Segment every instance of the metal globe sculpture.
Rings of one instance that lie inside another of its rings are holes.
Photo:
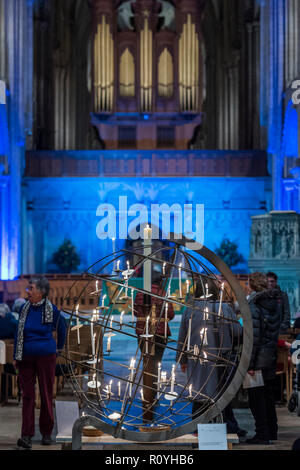
[[[82,406],[82,415],[73,428],[73,438],[77,438],[84,426],[90,425],[112,436],[133,441],[152,442],[171,439],[194,431],[197,423],[207,423],[217,418],[238,392],[248,367],[252,344],[252,326],[250,313],[244,292],[228,267],[213,252],[202,246],[191,251],[191,241],[186,239],[169,241],[167,246],[155,246],[147,234],[141,246],[116,252],[100,260],[85,272],[86,284],[69,314],[67,357],[72,386]],[[87,301],[90,297],[96,299],[97,308],[90,310]],[[243,329],[236,315],[237,308],[243,321]]]

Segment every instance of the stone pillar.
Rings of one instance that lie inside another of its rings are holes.
[[[1,13],[5,12],[5,31],[4,35],[5,43],[5,78],[8,91],[7,105],[8,109],[8,128],[10,144],[8,155],[8,176],[2,200],[5,205],[2,209],[4,213],[9,214],[5,224],[5,231],[7,235],[7,246],[2,247],[2,253],[6,252],[5,259],[1,259],[1,264],[6,263],[5,274],[2,270],[2,279],[12,279],[20,274],[22,269],[21,233],[22,229],[22,195],[21,184],[25,163],[25,150],[27,138],[31,136],[32,116],[32,26],[33,4],[32,0],[6,0],[1,2]]]
[[[273,211],[268,214],[252,216],[251,242],[249,262],[249,267],[252,272],[256,271],[265,272],[272,271],[278,275],[280,288],[288,293],[291,309],[292,318],[300,308],[300,247],[299,243],[300,239],[300,215],[293,211]]]

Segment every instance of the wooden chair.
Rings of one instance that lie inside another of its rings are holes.
[[[11,396],[14,400],[18,398],[18,392],[17,375],[9,372],[5,372],[4,367],[3,365],[2,369],[2,373],[4,373],[5,377],[5,395],[3,403],[2,402],[3,405],[7,403],[9,398],[9,382],[11,382],[11,390],[12,388]],[[14,358],[13,359],[14,347],[14,341],[13,339],[9,339],[7,340],[1,340],[5,343],[6,355],[6,364],[13,364]]]
[[[286,389],[286,398],[288,403],[292,393],[293,366],[290,360],[289,350],[279,347],[278,349],[277,362],[277,366],[278,370],[276,372],[276,376],[281,375],[281,388],[282,402],[283,400],[283,378],[285,375]]]

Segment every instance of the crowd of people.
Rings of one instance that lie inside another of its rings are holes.
[[[47,279],[41,275],[30,279],[27,289],[27,299],[20,298],[15,301],[11,311],[7,304],[0,304],[0,339],[14,339],[14,370],[18,375],[22,398],[22,423],[21,436],[17,443],[19,447],[30,449],[35,431],[34,427],[35,399],[35,383],[38,378],[40,390],[41,406],[39,424],[42,437],[42,444],[49,445],[53,442],[51,436],[54,424],[52,401],[56,359],[64,345],[66,334],[66,323],[58,308],[49,301],[48,296],[50,287]],[[247,297],[253,321],[253,347],[247,374],[253,378],[258,370],[262,372],[263,384],[248,389],[249,406],[255,421],[255,436],[247,440],[246,443],[267,445],[278,438],[278,425],[275,405],[277,352],[278,346],[289,348],[291,344],[279,340],[279,335],[285,333],[290,326],[290,310],[287,294],[280,289],[275,273],[270,272],[266,274],[255,273],[249,274],[249,291]],[[199,331],[203,326],[202,316],[193,315],[193,308],[187,308],[182,316],[179,334],[176,359],[189,380],[193,379],[193,388],[203,389],[203,383],[206,383],[204,392],[208,397],[217,388],[218,376],[209,374],[208,369],[204,364],[192,364],[183,347],[188,329],[191,325],[191,344],[199,342]],[[148,361],[143,370],[143,379],[149,390],[153,389],[153,377],[163,354],[167,339],[162,344],[159,340],[166,326],[158,322],[156,333],[158,340],[152,361]],[[231,346],[242,331],[242,324],[234,322],[235,327],[222,332],[222,346],[224,355],[230,353]],[[229,404],[222,413],[229,433],[236,433],[241,437],[248,433],[240,428]],[[135,302],[138,318],[136,329],[139,338],[144,330],[146,319],[143,308],[144,298],[142,294],[137,296]],[[203,283],[199,282],[193,294],[195,304],[200,310],[204,308],[203,291]],[[217,312],[219,308],[218,292],[214,292],[214,282],[208,285],[212,293],[211,310]],[[196,399],[193,403],[193,419],[206,410],[204,402]],[[229,319],[236,319],[236,311],[224,301],[223,306],[223,316]],[[143,414],[147,421],[152,420],[152,410],[146,409]],[[208,331],[210,345],[217,340],[214,332]],[[154,299],[154,306],[158,308],[156,314],[152,307],[155,316],[160,310],[160,301]],[[171,303],[167,320],[172,320],[174,313]],[[157,295],[159,287],[154,282],[153,289]],[[148,398],[148,402],[153,401],[154,391]],[[141,349],[145,347],[143,340],[139,339]],[[171,333],[168,325],[167,336]],[[57,333],[54,340],[53,331]]]

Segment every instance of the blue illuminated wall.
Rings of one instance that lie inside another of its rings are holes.
[[[245,261],[235,268],[238,273],[248,271],[247,261],[249,254],[251,216],[264,213],[271,208],[271,179],[262,177],[253,178],[223,177],[202,177],[166,178],[162,177],[126,178],[80,178],[64,177],[62,178],[24,178],[25,192],[24,221],[26,218],[24,240],[24,254],[27,254],[25,272],[50,272],[56,269],[51,260],[52,256],[65,237],[70,238],[75,245],[82,261],[79,270],[83,270],[94,262],[112,251],[112,240],[99,240],[96,235],[96,228],[100,218],[96,216],[96,209],[101,204],[107,202],[118,208],[120,196],[128,196],[128,205],[140,202],[150,207],[151,203],[183,204],[188,203],[205,204],[204,244],[214,250],[224,237],[236,242]],[[122,248],[125,242],[117,240],[116,250]]]

